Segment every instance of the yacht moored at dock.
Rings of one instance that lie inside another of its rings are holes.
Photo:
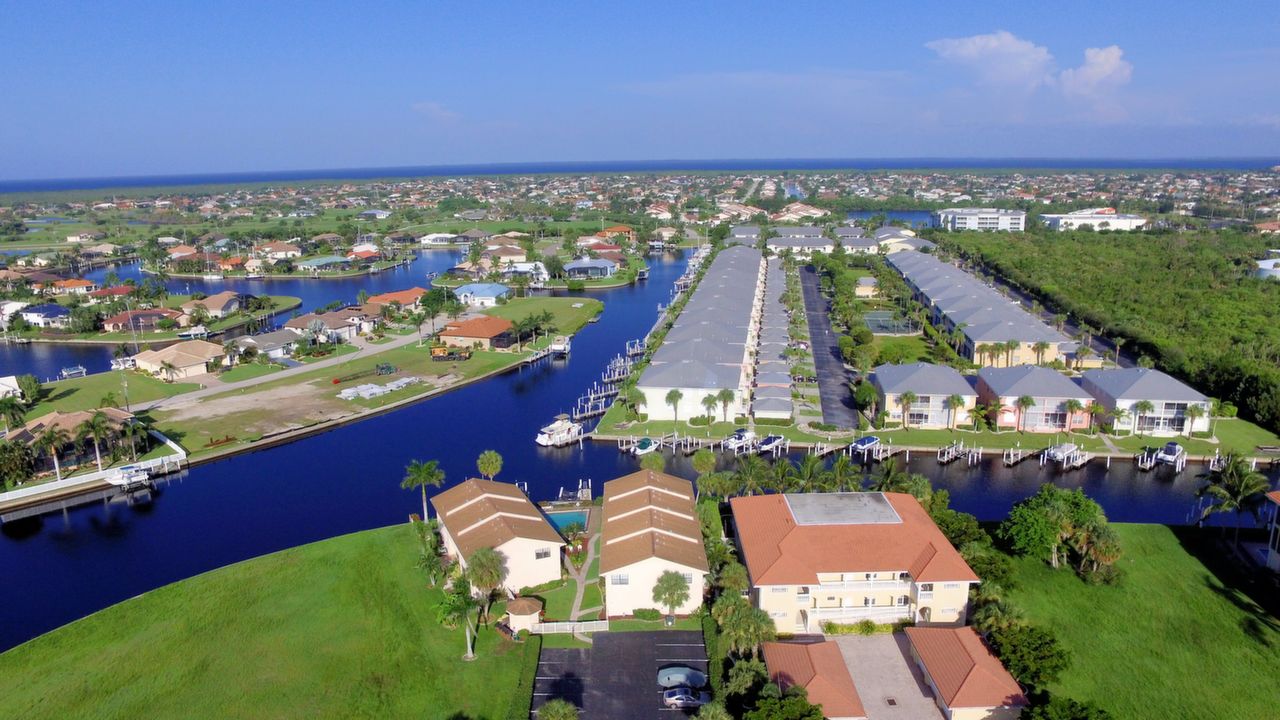
[[[561,414],[556,416],[553,422],[541,429],[534,441],[539,445],[545,447],[559,447],[577,442],[582,436],[583,425],[571,420],[567,414]]]
[[[571,339],[567,336],[556,336],[550,345],[549,349],[553,355],[561,357],[567,356],[570,352],[571,348]]]
[[[756,440],[755,433],[745,428],[738,428],[727,438],[722,442],[722,446],[725,450],[734,451],[749,445]]]
[[[1171,441],[1165,444],[1165,446],[1156,453],[1156,459],[1159,463],[1177,466],[1184,457],[1186,453],[1185,449],[1177,442]]]

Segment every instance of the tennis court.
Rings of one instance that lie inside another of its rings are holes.
[[[864,313],[863,317],[866,324],[874,335],[910,335],[920,333],[920,328],[915,322],[903,317],[894,311],[888,310],[878,310]]]

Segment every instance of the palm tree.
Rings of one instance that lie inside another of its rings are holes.
[[[102,470],[102,463],[100,451],[100,442],[111,434],[112,428],[111,422],[103,411],[97,410],[76,428],[76,441],[81,442],[87,438],[91,438],[94,446],[97,469]]]
[[[1073,420],[1077,415],[1085,410],[1084,404],[1079,400],[1075,398],[1070,398],[1064,404],[1064,408],[1066,412],[1066,418],[1064,430],[1070,430],[1073,424]]]
[[[910,481],[910,474],[904,469],[899,466],[897,459],[891,457],[882,464],[877,472],[872,478],[868,489],[873,492],[898,492],[907,487]]]
[[[806,454],[796,466],[792,477],[801,492],[813,492],[818,490],[823,481],[824,469],[824,462],[815,455]]]
[[[508,575],[505,557],[491,547],[482,547],[473,552],[471,556],[467,561],[467,575],[471,584],[480,594],[482,605],[482,615],[487,619],[494,591],[503,585]]]
[[[899,395],[899,404],[902,410],[902,420],[904,429],[909,429],[909,420],[911,404],[917,401],[918,397],[913,391],[907,390]]]
[[[1013,354],[1020,348],[1021,343],[1015,340],[1012,340],[1007,342],[1003,345],[1006,357],[1006,367],[1011,366]]]
[[[1046,341],[1042,340],[1034,343],[1032,347],[1037,357],[1037,364],[1043,364],[1045,354],[1050,347],[1050,344]]]
[[[1235,546],[1239,547],[1239,515],[1248,510],[1257,522],[1258,508],[1265,494],[1271,487],[1266,477],[1253,469],[1243,456],[1233,452],[1228,454],[1219,468],[1201,476],[1207,479],[1208,483],[1197,491],[1197,497],[1209,497],[1210,503],[1204,510],[1201,517],[1202,521],[1213,513],[1234,512],[1236,516],[1235,533]]]
[[[477,469],[485,478],[492,481],[501,470],[503,465],[503,459],[501,455],[493,450],[485,450],[479,456],[476,463]]]
[[[427,501],[426,486],[438,487],[442,485],[445,479],[445,472],[440,469],[436,460],[425,462],[414,460],[406,468],[406,473],[401,483],[401,489],[407,489],[420,488],[422,498],[422,517],[425,521],[429,517]]]
[[[1093,352],[1091,347],[1087,345],[1079,345],[1075,352],[1077,370],[1082,365],[1083,361],[1087,359]]]
[[[48,453],[54,463],[56,479],[61,480],[59,453],[70,441],[69,433],[63,428],[55,426],[51,426],[38,436],[35,443],[35,447],[38,452]]]
[[[972,421],[974,431],[978,430],[978,425],[986,416],[990,409],[987,405],[976,403],[973,407],[969,409],[967,413],[970,420]]]
[[[437,607],[437,621],[447,627],[456,627],[460,621],[464,626],[465,633],[466,650],[463,659],[468,661],[475,659],[472,644],[472,630],[471,613],[479,607],[478,601],[472,596],[470,586],[464,574],[458,576]]]
[[[1088,406],[1088,411],[1090,418],[1090,430],[1093,430],[1095,426],[1100,428],[1105,426],[1109,411],[1104,405],[1094,403]]]
[[[676,608],[682,606],[688,601],[690,593],[689,584],[682,574],[668,569],[659,576],[652,590],[652,598],[655,603],[668,609],[668,615],[674,615]]]
[[[1184,416],[1186,419],[1186,432],[1188,439],[1191,439],[1195,424],[1197,420],[1205,415],[1205,410],[1203,406],[1194,403],[1188,405],[1184,411]]]
[[[1154,405],[1151,401],[1143,399],[1136,402],[1132,405],[1133,417],[1134,422],[1133,425],[1134,432],[1140,433],[1141,419],[1146,415],[1154,411]]]
[[[949,412],[949,429],[955,429],[956,421],[958,415],[957,410],[963,408],[965,403],[964,397],[957,393],[947,397],[946,402]]]
[[[856,475],[852,459],[846,455],[840,454],[836,458],[826,476],[826,484],[829,485],[828,490],[839,492],[845,492]]]
[[[1036,405],[1034,398],[1028,395],[1021,395],[1015,401],[1015,406],[1018,410],[1018,417],[1017,428],[1020,433],[1024,428],[1024,419],[1026,411]]]
[[[1120,352],[1127,339],[1122,337],[1118,337],[1112,340],[1115,347],[1115,362],[1118,366],[1120,362]]]
[[[776,637],[776,625],[766,612],[752,606],[741,596],[726,595],[725,597],[736,597],[742,605],[726,615],[721,623],[721,637],[729,651],[739,656],[754,655],[762,642],[769,641]]]
[[[709,428],[714,419],[714,411],[719,403],[715,394],[708,394],[703,397],[701,401],[702,406],[706,412],[706,416],[708,420],[708,426]]]
[[[0,420],[4,422],[5,434],[7,436],[12,426],[13,428],[21,425],[25,417],[25,410],[22,401],[16,396],[10,395],[8,396],[0,397]]]
[[[721,405],[723,414],[724,422],[729,422],[728,417],[728,412],[730,405],[736,400],[734,390],[727,388],[723,388],[716,394],[716,398]]]
[[[121,434],[122,438],[128,440],[130,447],[132,461],[137,462],[137,439],[146,437],[148,433],[145,427],[138,422],[126,422],[121,429]]]
[[[683,397],[683,393],[677,389],[672,389],[666,394],[665,399],[666,404],[672,408],[674,421],[678,424],[678,406]]]
[[[165,376],[166,382],[172,383],[177,369],[171,362],[166,360],[161,363],[160,367]]]
[[[739,458],[736,474],[738,489],[741,494],[752,495],[762,492],[769,472],[769,467],[763,459],[756,455],[745,455]]]

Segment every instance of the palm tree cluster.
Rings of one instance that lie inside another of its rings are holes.
[[[1239,546],[1240,517],[1242,513],[1249,512],[1256,523],[1259,518],[1259,510],[1270,487],[1270,483],[1265,476],[1253,469],[1248,461],[1239,453],[1229,453],[1217,468],[1200,476],[1207,481],[1197,492],[1197,496],[1209,500],[1201,515],[1201,522],[1216,513],[1235,513],[1234,545]]]
[[[517,343],[517,350],[522,349],[524,340],[532,336],[536,340],[538,336],[551,334],[557,330],[554,320],[554,314],[547,309],[539,313],[534,313],[513,322],[512,335]]]

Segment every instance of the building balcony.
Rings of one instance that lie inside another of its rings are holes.
[[[878,590],[909,593],[913,585],[910,580],[888,579],[874,579],[869,580],[830,582],[822,582],[815,586],[817,592],[829,590]]]

